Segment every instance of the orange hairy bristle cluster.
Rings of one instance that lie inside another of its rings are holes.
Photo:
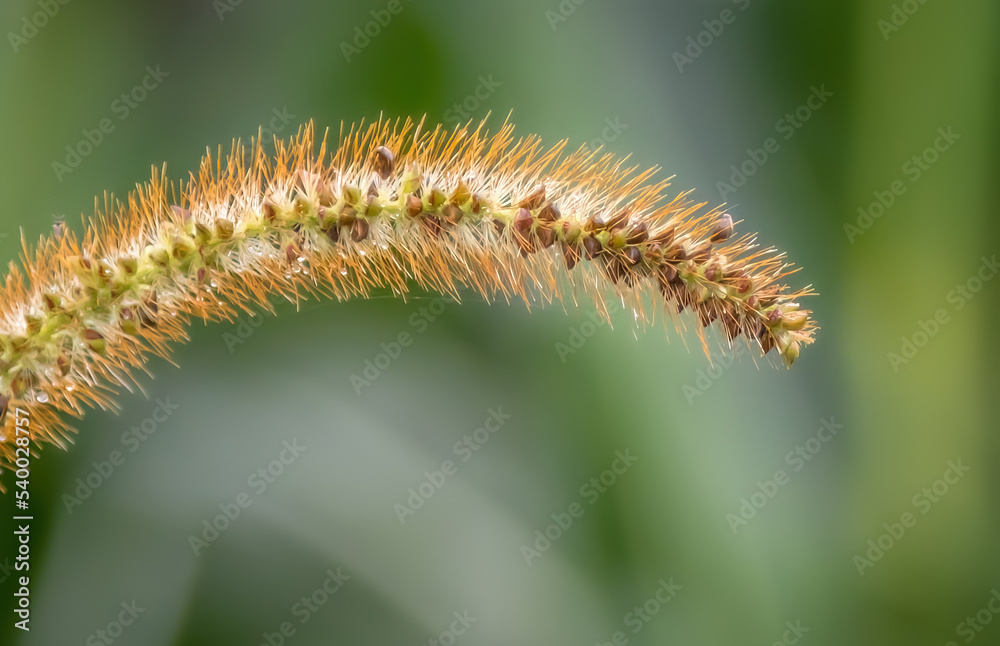
[[[457,297],[468,288],[485,297],[549,301],[588,292],[601,307],[609,296],[629,301],[639,320],[650,321],[649,296],[665,299],[672,312],[694,311],[701,330],[716,323],[729,344],[741,336],[766,354],[775,349],[789,366],[812,339],[814,322],[794,301],[809,292],[788,293],[781,281],[790,270],[775,251],[757,249],[750,236],[735,237],[731,215],[687,201],[687,192],[665,201],[668,181],[651,182],[655,169],[639,172],[618,157],[582,148],[569,154],[565,142],[546,149],[535,136],[515,139],[509,123],[492,135],[483,126],[428,130],[408,120],[363,125],[341,134],[338,148],[329,154],[325,137],[317,147],[311,123],[269,156],[257,141],[247,151],[237,142],[229,155],[205,156],[198,174],[174,187],[157,172],[120,204],[108,199],[81,239],[60,227],[23,254],[22,269],[12,264],[0,297],[0,459],[7,468],[14,463],[15,407],[32,416],[33,440],[64,444],[69,438],[66,416],[81,416],[87,406],[113,407],[117,387],[131,388],[149,353],[169,358],[171,342],[184,341],[190,319],[231,320],[239,310],[266,307],[274,294],[297,300],[303,296],[364,297],[382,287],[404,296],[413,285]]]

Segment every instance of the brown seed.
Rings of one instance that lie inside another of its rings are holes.
[[[265,200],[263,204],[263,216],[265,220],[270,221],[274,221],[276,218],[276,208],[274,204],[269,200]]]
[[[414,194],[409,194],[406,198],[405,213],[411,217],[418,217],[423,211],[423,201]]]
[[[640,244],[647,241],[649,237],[648,232],[648,226],[645,222],[641,222],[632,227],[632,228],[627,235],[626,240],[627,244],[632,245]]]
[[[732,342],[738,337],[742,330],[740,323],[733,316],[726,314],[722,319],[723,330],[728,341]]]
[[[623,260],[619,257],[613,257],[606,262],[605,271],[609,279],[616,284],[624,278],[628,271],[624,264]]]
[[[561,213],[558,207],[555,203],[550,202],[543,207],[538,216],[540,221],[555,222],[561,218]]]
[[[158,307],[158,299],[156,291],[150,291],[143,299],[142,307],[139,312],[139,318],[142,325],[150,327],[156,327],[157,323]]]
[[[669,283],[658,276],[659,280],[657,282],[658,288],[665,300],[669,302],[673,300],[674,296],[674,286]]]
[[[546,190],[544,184],[536,186],[519,204],[520,208],[531,210],[535,210],[542,206],[545,200],[546,194]]]
[[[506,223],[501,219],[495,217],[492,221],[492,223],[497,232],[498,235],[502,235],[506,227]]]
[[[368,190],[366,194],[370,201],[371,198],[377,198],[379,194],[379,188],[376,182],[373,180],[370,184]]]
[[[710,238],[711,242],[718,243],[725,241],[733,234],[733,222],[729,213],[724,213],[716,223],[713,228],[712,234]]]
[[[671,226],[658,232],[651,238],[653,242],[659,243],[665,247],[667,247],[673,242],[676,232],[675,227]]]
[[[583,239],[584,252],[586,259],[591,260],[601,251],[602,246],[600,241],[596,238],[592,236],[588,236]]]
[[[538,227],[537,234],[541,248],[549,248],[554,244],[556,236],[553,229],[546,227]]]
[[[692,251],[689,256],[689,259],[700,264],[708,261],[711,256],[712,248],[710,243],[706,242]]]
[[[679,284],[681,281],[677,267],[669,263],[663,263],[659,269],[659,273],[666,282],[672,284]]]
[[[517,212],[513,221],[513,225],[515,232],[522,234],[527,234],[533,223],[534,219],[529,210],[522,207]]]
[[[562,242],[562,250],[564,259],[567,266],[567,270],[572,270],[578,262],[580,258],[580,252],[577,246]]]
[[[717,310],[712,305],[706,305],[697,309],[700,322],[703,327],[708,327],[717,318],[718,314]]]
[[[768,331],[764,331],[760,336],[759,340],[761,345],[762,353],[765,355],[769,353],[775,346],[775,340],[773,336]]]
[[[632,246],[626,248],[625,253],[626,258],[631,265],[637,265],[641,262],[642,258],[642,254],[638,247]]]
[[[585,232],[597,232],[605,228],[606,224],[603,218],[599,216],[590,216],[585,222],[583,228]]]
[[[731,284],[735,284],[740,277],[746,277],[748,276],[747,272],[743,269],[739,267],[731,267],[730,269],[726,270],[724,274],[724,278],[727,282]]]
[[[427,214],[425,217],[420,218],[419,222],[424,226],[428,233],[436,238],[440,236],[443,230],[442,221],[436,216]]]
[[[483,207],[485,202],[477,193],[472,196],[472,205],[471,209],[474,214],[479,214]]]
[[[682,313],[686,306],[692,305],[692,297],[689,291],[682,285],[677,285],[674,289],[677,311],[678,313]]]
[[[383,180],[387,180],[394,171],[395,167],[395,161],[393,153],[387,148],[383,146],[380,146],[374,150],[374,166],[375,170]]]
[[[446,221],[453,225],[458,223],[463,218],[463,213],[461,209],[450,202],[442,208],[442,213]]]
[[[70,362],[68,356],[64,353],[60,353],[56,360],[56,364],[59,371],[62,376],[68,375],[70,368]]]
[[[327,236],[332,243],[336,243],[339,241],[340,233],[340,228],[339,224],[335,224],[329,228],[326,232]]]
[[[660,264],[662,260],[662,247],[657,243],[651,243],[646,245],[644,253],[647,260],[650,264],[655,266]]]
[[[516,240],[520,248],[522,256],[526,256],[535,250],[533,242],[530,237],[530,234],[534,219],[529,210],[523,208],[519,208],[514,218],[512,226]]]
[[[626,227],[629,221],[632,209],[626,208],[608,219],[606,225],[607,229],[614,231]]]
[[[370,228],[368,221],[362,218],[356,220],[353,225],[351,233],[351,237],[354,242],[360,242],[368,237]]]

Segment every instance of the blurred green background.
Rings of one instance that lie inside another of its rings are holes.
[[[657,328],[635,332],[627,314],[614,315],[615,330],[589,323],[594,308],[527,310],[522,303],[485,305],[472,295],[460,306],[423,295],[412,299],[309,303],[235,325],[197,326],[173,365],[153,360],[147,395],[125,395],[121,414],[89,413],[70,452],[47,448],[33,470],[32,631],[13,629],[13,497],[0,502],[0,642],[7,644],[422,644],[897,644],[1000,643],[1000,539],[997,415],[998,285],[982,262],[1000,252],[997,219],[998,8],[996,2],[562,0],[477,3],[448,0],[139,2],[14,0],[0,8],[1,156],[0,258],[7,261],[64,215],[74,228],[105,188],[121,196],[163,162],[174,179],[194,168],[204,151],[269,126],[286,136],[307,118],[336,131],[342,121],[427,113],[433,122],[512,114],[521,132],[598,144],[676,176],[675,186],[713,204],[727,201],[737,218],[804,268],[791,282],[822,293],[809,301],[823,330],[792,371],[756,364],[749,354],[711,366],[700,350]],[[404,331],[414,339],[359,395],[350,381]],[[192,540],[243,492],[251,504],[196,555]],[[66,156],[103,118],[114,128],[70,169]],[[442,483],[414,514],[398,515],[427,475]],[[148,67],[159,72],[132,106],[120,97],[142,83]],[[86,478],[101,484],[80,505],[66,503]],[[93,475],[116,449],[125,459],[106,477]],[[728,191],[735,164],[754,171],[742,186]],[[591,335],[573,355],[557,352],[576,333]],[[762,163],[750,161],[772,136],[780,147]],[[504,421],[496,432],[480,431],[492,411]],[[253,475],[271,463],[272,483]],[[449,459],[458,472],[435,475]]]

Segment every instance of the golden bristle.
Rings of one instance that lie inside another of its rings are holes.
[[[729,343],[741,336],[767,353],[775,347],[789,366],[812,338],[816,325],[795,302],[810,291],[788,292],[782,281],[792,272],[779,253],[757,248],[751,236],[736,236],[731,215],[689,200],[687,191],[666,201],[667,180],[652,181],[656,169],[641,170],[618,157],[581,148],[569,153],[565,141],[546,149],[535,135],[515,139],[511,123],[489,135],[484,123],[447,130],[408,120],[352,126],[329,153],[325,135],[317,148],[311,122],[268,155],[258,140],[246,149],[237,141],[227,155],[208,153],[189,181],[171,185],[158,170],[121,203],[108,196],[81,238],[62,228],[33,247],[23,244],[22,268],[13,264],[0,292],[0,399],[4,412],[17,407],[31,415],[34,441],[65,445],[71,431],[64,418],[81,416],[87,407],[114,408],[117,389],[132,389],[149,353],[170,359],[171,343],[185,340],[190,319],[232,320],[238,311],[266,307],[272,297],[366,297],[379,288],[404,297],[413,286],[458,297],[470,289],[488,300],[571,301],[586,292],[604,312],[610,296],[628,303],[643,324],[656,317],[649,303],[665,300],[669,317],[687,308],[694,311],[700,343],[708,351],[703,329],[717,323]],[[0,441],[0,460],[9,469],[15,461],[15,415],[4,416]]]

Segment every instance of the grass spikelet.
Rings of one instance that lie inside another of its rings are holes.
[[[774,351],[790,366],[816,330],[809,313],[795,302],[809,291],[790,292],[783,282],[791,269],[774,250],[757,248],[752,236],[736,234],[732,215],[689,200],[686,192],[667,199],[668,180],[653,181],[656,169],[640,170],[619,157],[583,148],[569,152],[565,141],[546,149],[535,135],[516,138],[509,122],[490,135],[484,125],[427,129],[422,122],[385,120],[341,131],[336,150],[329,150],[326,136],[316,145],[311,122],[268,155],[258,141],[206,156],[187,182],[170,184],[159,170],[120,203],[109,196],[80,237],[62,228],[24,248],[20,266],[13,263],[0,292],[0,463],[10,469],[15,457],[13,407],[27,410],[32,420],[34,447],[44,441],[64,447],[71,438],[67,417],[81,417],[88,406],[114,409],[117,390],[132,390],[149,354],[170,358],[172,342],[184,342],[191,319],[230,320],[239,312],[263,306],[276,294],[297,302],[304,297],[364,298],[380,288],[404,297],[413,286],[455,296],[471,290],[488,300],[572,301],[586,294],[605,312],[607,299],[618,298],[632,307],[639,322],[648,323],[662,310],[680,326],[691,320],[706,351],[705,328],[716,325],[726,343],[747,342],[766,354]],[[694,317],[677,318],[687,308]]]

